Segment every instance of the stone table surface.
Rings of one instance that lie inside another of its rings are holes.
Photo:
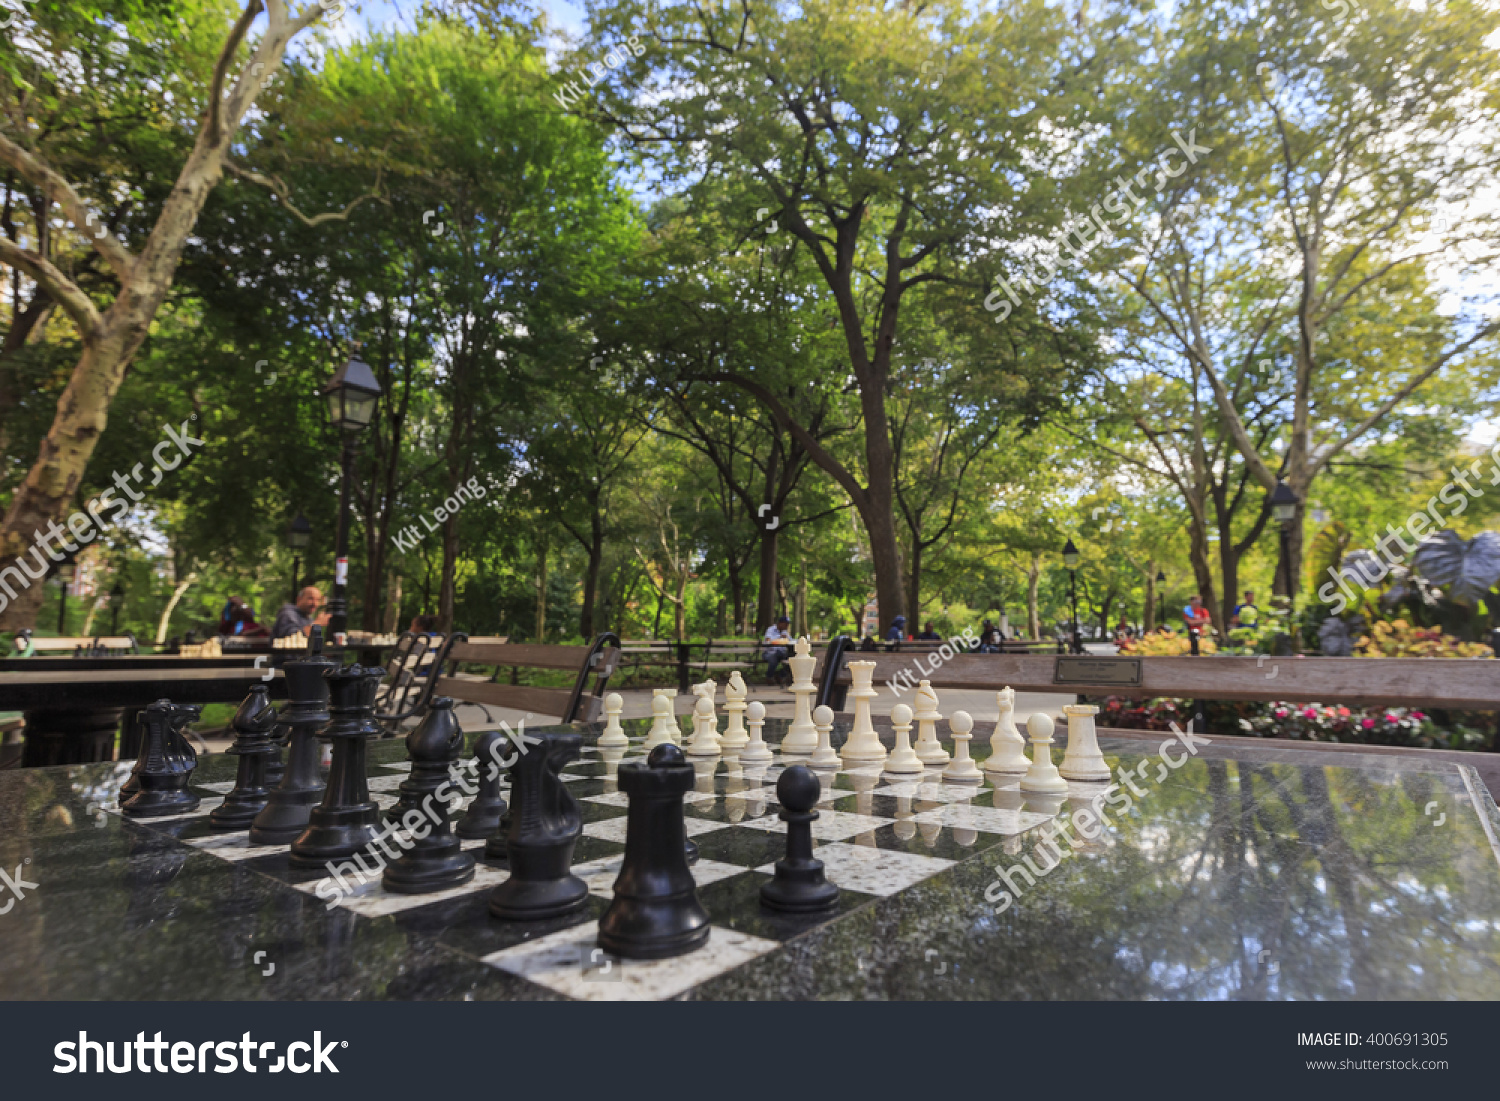
[[[581,724],[588,750],[563,773],[585,823],[573,864],[592,890],[583,912],[549,923],[518,925],[489,917],[484,902],[506,870],[482,863],[473,884],[435,896],[393,896],[372,880],[340,893],[326,873],[298,876],[281,849],[250,849],[244,834],[214,834],[205,817],[233,779],[233,757],[206,757],[193,778],[204,804],[190,817],[142,822],[121,819],[113,801],[130,761],[0,773],[0,999],[210,1000],[343,999],[1226,999],[1319,1000],[1500,999],[1500,811],[1472,766],[1418,754],[1335,753],[1287,743],[1194,744],[1191,754],[1169,733],[1157,738],[1099,736],[1108,764],[1131,779],[1100,804],[1101,785],[1072,784],[1067,798],[1024,796],[1012,781],[965,786],[859,768],[827,774],[814,838],[842,897],[831,918],[779,918],[758,907],[758,889],[783,848],[773,783],[790,756],[754,768],[731,756],[703,759],[684,814],[702,856],[694,872],[715,928],[707,948],[673,962],[600,961],[591,942],[623,853],[625,802],[615,783],[620,759],[639,759],[646,722],[626,721],[629,749],[602,751],[593,745],[601,727]],[[405,772],[404,743],[382,740],[370,746],[372,794],[389,805]],[[976,728],[973,757],[985,758],[990,725]],[[787,722],[768,720],[765,739],[776,749]],[[1094,829],[1091,806],[1098,804],[1107,823]]]

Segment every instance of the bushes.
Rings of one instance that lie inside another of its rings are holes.
[[[1375,621],[1368,634],[1361,635],[1355,647],[1355,655],[1361,657],[1429,657],[1452,658],[1487,658],[1493,656],[1493,651],[1486,644],[1465,642],[1454,636],[1446,634],[1439,628],[1414,627],[1402,618],[1392,621]]]

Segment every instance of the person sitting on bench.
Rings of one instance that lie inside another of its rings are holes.
[[[789,618],[782,615],[766,631],[763,638],[764,647],[761,657],[768,662],[767,679],[776,680],[780,667],[791,655],[791,638],[789,634]]]

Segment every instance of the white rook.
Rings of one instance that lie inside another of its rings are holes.
[[[1072,704],[1064,706],[1063,710],[1068,720],[1068,741],[1060,772],[1064,779],[1077,781],[1110,781],[1111,772],[1099,749],[1094,716],[1099,712],[1097,706]]]

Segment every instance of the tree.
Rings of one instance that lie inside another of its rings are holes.
[[[119,289],[104,309],[43,252],[0,236],[0,260],[42,287],[74,324],[81,342],[80,354],[34,466],[13,494],[0,531],[0,570],[15,564],[26,551],[33,533],[64,516],[107,421],[110,404],[172,285],[182,249],[209,194],[224,172],[226,159],[242,120],[278,67],[289,41],[326,12],[314,3],[295,16],[283,0],[265,0],[266,24],[236,76],[233,71],[262,8],[261,0],[251,0],[229,30],[206,79],[206,96],[193,144],[151,226],[136,250],[120,239],[52,163],[51,147],[59,140],[29,108],[40,100],[21,91],[23,68],[33,84],[48,88],[47,104],[74,94],[57,74],[82,70],[69,64],[67,39],[51,34],[45,21],[32,20],[27,35],[11,35],[12,50],[0,94],[17,107],[0,126],[0,161],[42,193],[48,205],[88,241]],[[32,587],[0,612],[0,626],[29,625],[41,600],[41,589]],[[218,10],[206,7],[200,17],[214,19]],[[138,10],[126,8],[126,26]],[[38,560],[44,551],[40,545],[30,552]],[[108,9],[102,5],[91,13],[102,16]],[[172,15],[155,26],[171,26]],[[30,38],[38,46],[15,45]],[[65,64],[49,64],[49,54]]]

